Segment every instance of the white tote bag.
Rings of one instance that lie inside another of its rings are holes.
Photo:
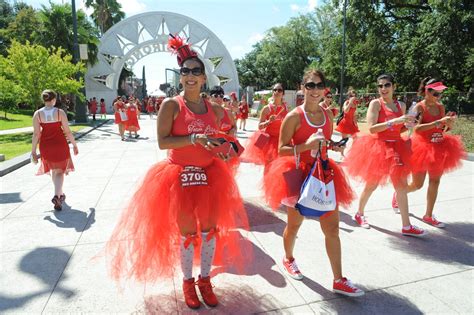
[[[119,111],[121,121],[127,121],[128,119],[128,117],[125,111]]]

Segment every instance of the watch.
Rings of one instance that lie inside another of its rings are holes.
[[[387,126],[388,128],[392,128],[393,126],[393,122],[391,121],[387,121]]]

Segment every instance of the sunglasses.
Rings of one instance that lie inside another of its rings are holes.
[[[217,98],[224,98],[224,94],[213,94],[210,96]]]
[[[283,89],[279,88],[275,88],[274,90],[273,88],[273,92],[283,92]]]
[[[327,95],[324,97],[329,98],[333,98],[333,96],[331,95]]]
[[[384,84],[379,84],[377,85],[379,89],[386,88],[390,88],[392,85],[392,83],[388,82]]]
[[[203,71],[201,67],[196,67],[191,69],[186,67],[182,67],[181,69],[180,67],[180,74],[184,76],[186,76],[190,74],[190,73],[195,76],[199,76],[203,74]]]
[[[439,92],[432,92],[433,97],[436,97],[437,98],[441,96],[443,94]]]
[[[325,89],[325,84],[322,82],[316,82],[318,83],[312,82],[308,82],[304,84],[305,89],[310,90],[312,90],[316,88],[319,90],[321,90]]]

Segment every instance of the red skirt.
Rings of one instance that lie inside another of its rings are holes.
[[[136,131],[140,130],[139,121],[138,123],[137,115],[135,114],[129,114],[128,119],[125,123],[125,130],[130,131]]]
[[[251,243],[242,241],[240,234],[232,230],[238,228],[249,230],[248,220],[238,188],[224,161],[215,158],[210,166],[204,168],[208,179],[208,185],[182,187],[180,181],[183,166],[173,164],[166,160],[152,166],[128,205],[125,209],[106,247],[112,277],[116,279],[122,278],[133,278],[139,281],[153,281],[163,277],[171,278],[176,267],[180,269],[180,242],[181,236],[177,222],[194,225],[197,221],[198,236],[202,226],[217,226],[220,230],[217,239],[215,264],[234,267],[241,271],[251,258]],[[199,250],[195,250],[195,254],[199,256]]]
[[[296,169],[295,157],[291,156],[286,156],[284,157],[279,157],[268,165],[264,174],[263,185],[266,203],[273,209],[277,209],[283,202],[288,205],[288,200],[292,200],[295,204],[299,196],[290,196],[287,192],[295,189],[289,188],[283,174],[288,171]],[[329,165],[334,171],[334,184],[336,192],[336,198],[338,205],[348,208],[356,196],[350,185],[348,180],[342,170],[333,160],[329,159]],[[292,183],[300,187],[311,169],[312,165],[302,162],[300,162],[299,168],[303,170],[303,177],[299,183]]]
[[[344,160],[344,164],[349,175],[360,181],[370,184],[386,185],[390,179],[394,185],[398,185],[401,180],[406,179],[411,170],[411,149],[410,140],[402,139],[390,142],[379,139],[371,135],[364,135],[355,139]]]
[[[100,113],[102,114],[106,114],[106,107],[105,106],[101,106],[100,109]]]
[[[413,173],[422,173],[427,172],[434,177],[439,177],[446,172],[451,171],[461,166],[461,159],[466,156],[466,152],[460,136],[447,134],[443,134],[443,141],[434,143],[427,140],[420,136],[415,134],[412,139],[412,150],[413,152],[411,161]]]
[[[115,118],[115,119],[114,123],[117,124],[121,124],[123,123],[121,119],[120,114],[119,112],[115,112],[114,116]]]
[[[39,149],[41,157],[39,161],[40,165],[36,175],[42,175],[48,173],[52,170],[61,170],[67,175],[70,171],[74,171],[74,165],[70,153],[69,146],[65,137],[61,133],[61,135],[52,139],[43,139],[39,144]]]
[[[336,130],[344,134],[347,134],[352,135],[358,132],[359,132],[358,126],[354,122],[352,119],[346,119],[344,116],[340,122],[335,129]]]
[[[268,142],[261,148],[256,146],[255,144],[260,135],[263,131],[255,131],[252,135],[248,140],[245,149],[244,153],[242,155],[242,160],[245,161],[260,165],[264,165],[269,163],[274,160],[278,157],[278,148],[279,136],[270,136]]]

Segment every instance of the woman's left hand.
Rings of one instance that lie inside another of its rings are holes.
[[[77,145],[74,145],[73,148],[74,155],[78,155],[79,152],[78,149]]]
[[[333,145],[332,150],[336,152],[340,152],[343,153],[346,147],[344,146],[334,146]]]
[[[228,161],[230,159],[230,155],[228,154],[218,153],[217,156],[224,161]]]

